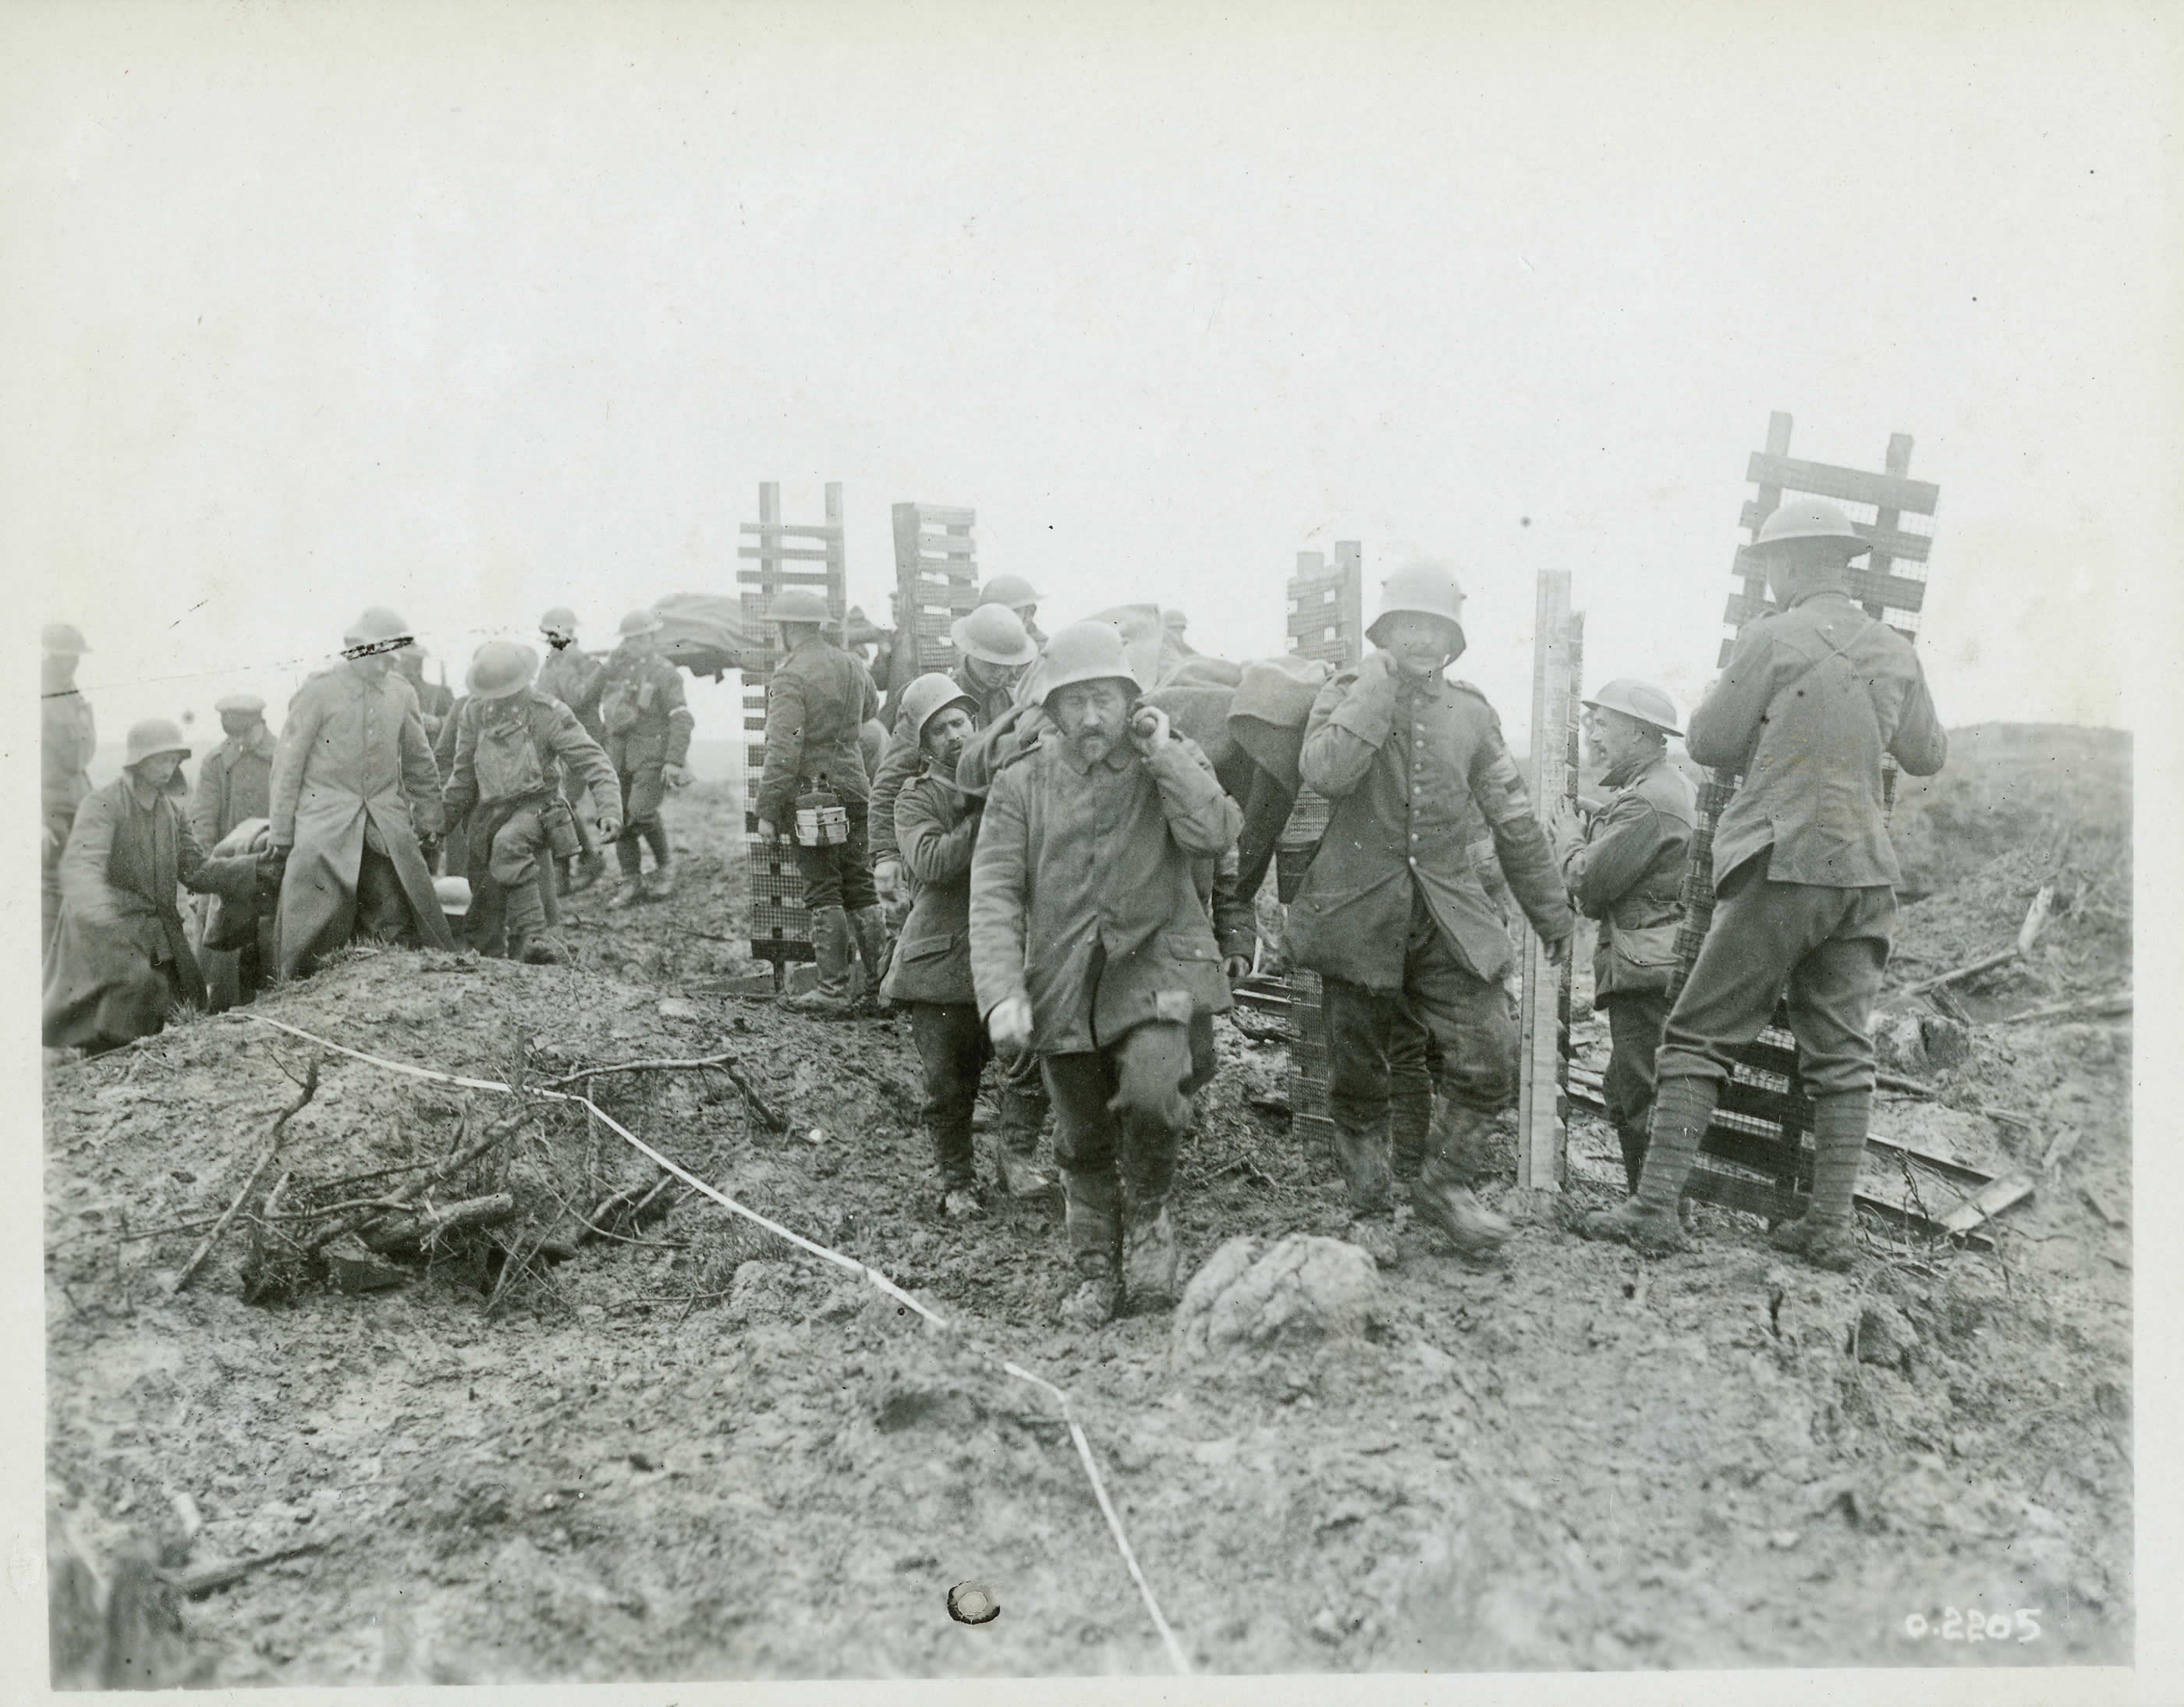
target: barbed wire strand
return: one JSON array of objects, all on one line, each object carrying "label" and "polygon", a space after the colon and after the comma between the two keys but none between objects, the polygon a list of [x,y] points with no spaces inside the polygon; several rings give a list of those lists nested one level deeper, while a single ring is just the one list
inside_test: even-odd
[{"label": "barbed wire strand", "polygon": [[[886,1296],[964,1342],[973,1353],[1015,1379],[1039,1388],[1056,1401],[1115,1545],[1178,1675],[1190,1676],[1192,1668],[1148,1583],[1109,1495],[1087,1437],[1065,1390],[997,1354],[868,1264],[809,1239],[720,1191],[644,1141],[585,1096],[526,1086],[523,1096],[580,1105],[644,1156],[722,1207],[814,1256],[863,1278]],[[482,1091],[515,1094],[506,1083],[455,1074],[394,1060],[347,1046],[258,1012],[237,1012],[235,1017],[271,1027],[334,1052],[404,1075]]]}]

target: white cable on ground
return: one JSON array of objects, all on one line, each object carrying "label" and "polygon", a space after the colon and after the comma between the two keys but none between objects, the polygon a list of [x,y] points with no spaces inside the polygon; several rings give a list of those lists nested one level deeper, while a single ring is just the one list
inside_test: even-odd
[{"label": "white cable on ground", "polygon": [[[525,1095],[580,1105],[655,1164],[726,1208],[811,1254],[862,1277],[883,1292],[940,1328],[957,1335],[978,1356],[997,1365],[1007,1375],[1042,1389],[1057,1402],[1073,1444],[1122,1559],[1178,1675],[1190,1675],[1191,1667],[1142,1572],[1103,1481],[1085,1434],[1077,1420],[1067,1393],[1050,1381],[971,1342],[951,1322],[866,1264],[803,1236],[721,1192],[631,1133],[588,1097],[571,1092],[526,1088]],[[254,1011],[234,1011],[237,1018],[254,1021],[356,1060],[409,1076],[482,1091],[515,1095],[514,1087],[502,1082],[459,1075],[393,1060],[348,1047]]]}]

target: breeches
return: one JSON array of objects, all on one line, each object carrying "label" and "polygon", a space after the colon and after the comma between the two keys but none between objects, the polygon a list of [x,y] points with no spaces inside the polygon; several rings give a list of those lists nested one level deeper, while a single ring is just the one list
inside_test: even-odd
[{"label": "breeches", "polygon": [[1780,883],[1763,878],[1764,862],[1756,858],[1734,872],[1718,894],[1716,912],[1691,973],[1669,1014],[1657,1067],[1660,1079],[1694,1076],[1727,1079],[1736,1048],[1757,1038],[1785,997],[1804,1085],[1815,1096],[1871,1090],[1875,1069],[1869,1022],[1889,953],[1896,906],[1892,889],[1886,885],[1852,889]]},{"label": "breeches", "polygon": [[853,913],[877,904],[878,899],[872,873],[868,851],[867,803],[861,800],[841,801],[848,819],[848,837],[844,842],[828,847],[810,848],[794,843],[794,856],[803,880],[806,910],[839,906]]},{"label": "breeches", "polygon": [[1213,1077],[1216,1065],[1211,1014],[1199,1014],[1187,1024],[1156,1021],[1139,1025],[1105,1049],[1043,1057],[1042,1073],[1056,1113],[1055,1156],[1064,1170],[1115,1177],[1134,1200],[1150,1203],[1163,1200],[1171,1186],[1179,1139],[1190,1119],[1192,1096]]}]

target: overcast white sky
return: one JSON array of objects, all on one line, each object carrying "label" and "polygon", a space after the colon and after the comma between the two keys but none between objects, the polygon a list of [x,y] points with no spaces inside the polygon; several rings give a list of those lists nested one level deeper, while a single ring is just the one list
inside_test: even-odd
[{"label": "overcast white sky", "polygon": [[[39,616],[77,620],[103,733],[252,686],[279,703],[368,601],[401,609],[458,675],[477,639],[570,601],[600,639],[622,610],[676,589],[728,589],[760,480],[779,479],[791,519],[817,519],[823,480],[845,483],[853,600],[885,611],[893,499],[975,505],[983,566],[1033,577],[1054,621],[1128,598],[1184,606],[1201,648],[1239,656],[1278,650],[1294,553],[1361,538],[1371,583],[1412,549],[1451,555],[1472,598],[1466,663],[1520,740],[1528,713],[1534,570],[1567,566],[1589,620],[1587,676],[1650,674],[1689,700],[1712,671],[1748,455],[1775,408],[1797,416],[1796,455],[1875,466],[1892,430],[1916,436],[1913,471],[1943,488],[1922,653],[1945,718],[2131,722],[2119,632],[2148,577],[2173,577],[2176,254],[2164,148],[2177,89],[2174,45],[2122,8],[1970,9],[1943,23],[1835,8],[1823,32],[1741,8],[1360,8],[1271,12],[1248,31],[1184,8],[486,7],[24,6],[5,20],[0,560],[33,581]],[[734,734],[733,701],[699,693],[700,735]]]}]

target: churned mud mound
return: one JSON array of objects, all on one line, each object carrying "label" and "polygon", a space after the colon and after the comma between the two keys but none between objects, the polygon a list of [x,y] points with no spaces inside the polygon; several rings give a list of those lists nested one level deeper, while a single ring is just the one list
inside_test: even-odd
[{"label": "churned mud mound", "polygon": [[[2127,1218],[2127,1030],[1978,1028],[1950,1094],[2011,1107],[2037,1124],[2010,1145],[2043,1154],[2067,1116],[2079,1136],[1989,1256],[1884,1238],[1860,1275],[1821,1275],[1774,1258],[1748,1219],[1706,1209],[1702,1250],[1655,1263],[1576,1241],[1503,1185],[1486,1194],[1522,1220],[1501,1268],[1474,1269],[1407,1224],[1401,1266],[1367,1282],[1337,1259],[1344,1299],[1316,1331],[1172,1337],[1167,1316],[1131,1317],[1088,1339],[1056,1327],[1064,1247],[1052,1204],[1000,1202],[966,1226],[938,1216],[904,1022],[826,1025],[706,988],[737,974],[732,795],[699,788],[671,802],[684,879],[673,900],[609,915],[600,890],[568,910],[577,968],[535,968],[393,951],[355,955],[261,1001],[264,1016],[405,1063],[533,1087],[605,1063],[732,1055],[744,1087],[717,1069],[605,1074],[584,1082],[616,1119],[723,1192],[891,1275],[986,1345],[1068,1389],[1148,1579],[1195,1665],[1227,1671],[2125,1661],[2131,1647],[2127,1233],[2085,1206],[2079,1184]],[[237,1223],[179,1297],[170,1289],[205,1229],[249,1176],[312,1053],[302,1040],[237,1014],[183,1024],[143,1047],[49,1070],[47,1087],[49,1475],[58,1536],[101,1565],[134,1550],[176,1572],[320,1544],[174,1607],[159,1680],[244,1684],[1159,1671],[1167,1664],[1050,1399],[865,1285],[696,1196],[526,1261],[528,1243],[660,1172],[581,1110],[413,1079],[331,1053],[281,1138],[290,1192],[381,1168],[421,1173],[507,1124],[507,1144],[448,1191],[506,1190],[512,1216],[386,1258],[395,1284],[355,1293]],[[1270,1109],[1282,1051],[1222,1024],[1222,1063],[1184,1158],[1178,1212],[1188,1272],[1233,1237],[1340,1236],[1334,1163]],[[1613,1138],[1580,1116],[1570,1197],[1607,1202]],[[967,1625],[947,1605],[959,1584],[989,1587],[1000,1615]],[[1981,1117],[1922,1101],[1916,1119]],[[282,1284],[242,1301],[261,1269]]]}]

